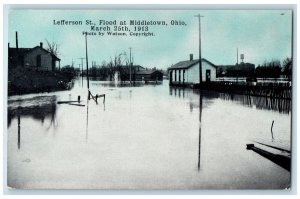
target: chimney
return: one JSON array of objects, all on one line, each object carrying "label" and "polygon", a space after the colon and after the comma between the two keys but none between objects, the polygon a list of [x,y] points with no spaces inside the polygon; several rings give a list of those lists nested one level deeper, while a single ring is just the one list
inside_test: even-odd
[{"label": "chimney", "polygon": [[193,54],[190,54],[190,61],[193,61]]},{"label": "chimney", "polygon": [[16,48],[18,51],[18,32],[16,32]]},{"label": "chimney", "polygon": [[40,42],[40,47],[43,48],[43,44],[44,43]]}]

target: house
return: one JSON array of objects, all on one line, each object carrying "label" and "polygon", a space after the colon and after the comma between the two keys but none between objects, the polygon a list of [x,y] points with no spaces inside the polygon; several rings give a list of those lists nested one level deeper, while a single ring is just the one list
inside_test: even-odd
[{"label": "house", "polygon": [[133,71],[140,71],[145,70],[145,68],[139,65],[133,65],[132,68]]},{"label": "house", "polygon": [[41,41],[40,45],[33,48],[18,48],[18,44],[16,48],[10,48],[8,45],[8,66],[11,67],[18,67],[30,68],[35,69],[41,71],[54,71],[56,67],[60,67],[60,59],[55,55],[47,50],[43,48],[43,44]]},{"label": "house", "polygon": [[163,73],[161,71],[157,70],[140,70],[135,73],[135,80],[140,81],[162,81],[163,79]]},{"label": "house", "polygon": [[255,65],[251,63],[247,63],[241,62],[241,63],[233,65],[221,65],[217,66],[217,76],[220,77],[225,77],[223,76],[230,77],[237,77],[235,76],[244,77],[250,77],[254,75],[255,69]]},{"label": "house", "polygon": [[[199,59],[194,60],[193,58],[193,54],[190,54],[190,59],[186,61],[182,61],[172,66],[168,69],[169,79],[170,86],[171,85],[188,85],[199,84],[200,80],[199,69]],[[201,59],[202,65],[202,82],[206,82],[215,81],[216,79],[216,72],[217,66],[205,59],[203,58]]]}]

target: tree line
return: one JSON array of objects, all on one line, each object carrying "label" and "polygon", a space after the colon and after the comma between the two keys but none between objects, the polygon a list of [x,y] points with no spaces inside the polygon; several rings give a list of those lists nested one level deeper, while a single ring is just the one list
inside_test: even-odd
[{"label": "tree line", "polygon": [[292,59],[290,58],[286,58],[281,62],[278,60],[273,60],[268,62],[266,61],[261,64],[260,64],[255,68],[255,64],[245,63],[241,63],[236,65],[228,66],[218,66],[217,71],[217,77],[250,77],[255,78],[253,77],[260,78],[274,78],[285,77],[289,79],[291,79],[292,73]]},{"label": "tree line", "polygon": [[265,78],[278,78],[281,76],[291,79],[292,71],[292,59],[290,58],[285,58],[282,63],[278,60],[276,60],[268,62],[265,61],[263,64],[259,65],[255,68],[255,75],[256,77]]},{"label": "tree line", "polygon": [[[283,76],[291,80],[292,74],[292,67],[293,63],[291,58],[287,57],[282,62],[278,60],[274,60],[260,64],[256,68],[248,70],[252,67],[249,67],[240,65],[232,69],[228,69],[226,74],[220,66],[217,70],[217,76],[243,76],[247,77],[268,78],[278,78]],[[89,69],[89,76],[92,77],[98,78],[101,80],[107,80],[112,81],[117,71],[118,74],[121,81],[128,80],[131,72],[133,79],[135,76],[135,74],[138,69],[134,66],[129,67],[132,65],[132,60],[128,58],[126,52],[121,52],[123,53],[116,54],[109,62],[103,61],[101,65],[93,65]],[[69,78],[73,78],[77,75],[81,75],[86,76],[86,70],[82,71],[76,67],[76,69],[72,66],[69,65],[64,67],[60,71],[61,73]],[[50,42],[46,39],[47,45],[47,50],[56,55],[60,54],[58,50],[59,46],[56,42]]]}]

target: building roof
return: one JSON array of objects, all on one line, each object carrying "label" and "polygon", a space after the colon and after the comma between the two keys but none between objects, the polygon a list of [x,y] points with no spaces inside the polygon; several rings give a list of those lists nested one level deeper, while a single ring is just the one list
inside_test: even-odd
[{"label": "building roof", "polygon": [[163,73],[161,71],[157,70],[140,70],[142,71],[137,71],[136,74],[141,75],[150,75],[154,73],[154,72],[158,72],[156,71]]},{"label": "building roof", "polygon": [[[169,68],[170,69],[187,69],[196,64],[199,63],[199,59],[195,59],[197,60],[193,60],[189,61],[191,60],[183,61],[179,62]],[[208,64],[213,66],[213,67],[217,68],[218,67],[209,61],[203,58],[202,57],[202,62],[204,62],[208,63]]]},{"label": "building roof", "polygon": [[22,56],[27,54],[35,49],[39,48],[46,52],[46,53],[50,53],[53,58],[57,60],[60,60],[57,56],[45,49],[39,46],[35,46],[34,48],[9,48],[9,56],[13,57],[18,56],[16,55]]},{"label": "building roof", "polygon": [[240,64],[230,65],[220,65],[216,67],[223,69],[224,70],[251,70],[255,69],[255,65],[251,63],[238,63]]},{"label": "building roof", "polygon": [[135,68],[146,69],[140,65],[134,65],[131,67]]}]

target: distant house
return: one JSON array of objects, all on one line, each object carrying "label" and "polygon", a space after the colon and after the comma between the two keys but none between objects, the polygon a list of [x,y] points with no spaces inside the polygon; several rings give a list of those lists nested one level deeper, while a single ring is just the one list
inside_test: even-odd
[{"label": "distant house", "polygon": [[133,71],[140,71],[145,70],[145,68],[139,65],[133,65],[132,68]]},{"label": "distant house", "polygon": [[30,68],[35,69],[41,71],[51,71],[55,70],[56,67],[60,67],[60,60],[57,56],[43,48],[43,44],[41,41],[40,45],[33,48],[10,48],[9,46],[8,53],[8,58],[9,56],[8,63],[9,67],[18,67],[18,66],[26,68]]},{"label": "distant house", "polygon": [[[168,69],[169,79],[170,85],[188,85],[199,84],[200,80],[199,75],[199,59],[194,60],[193,58],[193,54],[190,54],[190,60],[178,62],[178,63],[172,66]],[[201,61],[202,61],[202,81],[205,82],[215,81],[216,79],[216,71],[217,67],[214,64],[203,58]]]},{"label": "distant house", "polygon": [[254,64],[241,62],[241,63],[234,65],[221,65],[217,66],[217,76],[220,77],[225,77],[223,76],[230,77],[237,77],[235,76],[244,77],[249,77],[254,75],[255,70],[255,66]]},{"label": "distant house", "polygon": [[141,71],[137,71],[135,75],[135,79],[138,81],[162,81],[163,77],[163,73],[161,71],[157,70],[139,70]]}]

